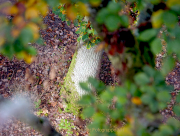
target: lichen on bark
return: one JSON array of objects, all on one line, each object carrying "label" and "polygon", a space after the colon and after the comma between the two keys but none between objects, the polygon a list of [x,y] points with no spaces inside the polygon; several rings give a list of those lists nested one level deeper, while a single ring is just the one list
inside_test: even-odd
[{"label": "lichen on bark", "polygon": [[99,67],[101,65],[99,64],[101,61],[102,51],[98,52],[95,52],[96,46],[92,47],[89,49],[85,48],[87,47],[83,45],[83,42],[80,42],[77,47],[76,51],[74,55],[69,69],[63,86],[60,93],[61,96],[65,96],[66,101],[71,105],[71,110],[69,110],[75,114],[79,113],[78,112],[78,110],[76,102],[80,99],[82,95],[86,94],[86,93],[79,85],[80,82],[86,82],[88,79],[88,77],[93,77],[95,78],[97,76]]}]

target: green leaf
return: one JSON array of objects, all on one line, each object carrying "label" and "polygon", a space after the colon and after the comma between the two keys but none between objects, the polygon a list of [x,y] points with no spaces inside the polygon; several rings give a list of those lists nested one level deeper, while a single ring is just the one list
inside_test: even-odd
[{"label": "green leaf", "polygon": [[163,136],[165,135],[160,132],[160,131],[156,131],[151,135],[154,136]]},{"label": "green leaf", "polygon": [[152,96],[148,94],[143,94],[141,98],[141,101],[145,104],[150,104],[153,100]]},{"label": "green leaf", "polygon": [[82,38],[82,36],[79,36],[77,39],[77,40],[79,43]]},{"label": "green leaf", "polygon": [[66,21],[67,25],[70,26],[71,22],[72,21]]},{"label": "green leaf", "polygon": [[21,52],[24,48],[19,39],[18,39],[14,42],[13,47],[15,52]]},{"label": "green leaf", "polygon": [[165,11],[163,14],[163,20],[166,26],[172,28],[175,26],[178,20],[177,14],[176,16],[173,12],[172,12],[168,10],[169,11]]},{"label": "green leaf", "polygon": [[119,99],[117,100],[118,104],[122,105],[121,106],[126,104],[128,100],[127,97],[121,97],[123,96],[117,98]]},{"label": "green leaf", "polygon": [[106,87],[104,83],[102,82],[101,81],[97,87],[96,86],[97,92],[98,94],[104,90],[105,90]]},{"label": "green leaf", "polygon": [[107,8],[110,13],[118,14],[117,13],[121,10],[121,7],[119,3],[116,3],[112,1],[110,3],[109,1]]},{"label": "green leaf", "polygon": [[6,44],[2,47],[4,48],[0,48],[0,53],[4,55],[5,56],[6,56],[10,59],[14,58],[13,57],[14,52],[13,45],[12,45],[9,43],[4,43]]},{"label": "green leaf", "polygon": [[95,122],[100,122],[98,123],[105,122],[106,117],[101,113],[97,112],[93,115],[93,120],[94,118]]},{"label": "green leaf", "polygon": [[168,53],[173,53],[171,52],[178,54],[180,54],[180,43],[179,45],[180,41],[180,40],[176,39],[172,40],[172,39],[168,41],[167,44],[167,49]]},{"label": "green leaf", "polygon": [[166,123],[166,124],[171,126],[174,130],[175,131],[179,129],[180,125],[179,121],[177,119],[173,118],[169,118]]},{"label": "green leaf", "polygon": [[78,20],[76,18],[73,22],[74,26],[76,26],[76,28],[79,24]]},{"label": "green leaf", "polygon": [[29,28],[24,28],[21,32],[19,36],[20,39],[22,44],[26,45],[33,40],[33,33],[31,29]]},{"label": "green leaf", "polygon": [[152,112],[154,113],[158,111],[159,109],[158,110],[158,105],[157,101],[153,100],[153,101],[149,103],[149,106]]},{"label": "green leaf", "polygon": [[122,26],[127,27],[129,26],[129,21],[128,16],[124,15],[121,15],[120,18],[120,22]]},{"label": "green leaf", "polygon": [[122,96],[126,97],[127,93],[127,90],[125,88],[118,86],[117,87],[116,86],[114,90],[115,96]]},{"label": "green leaf", "polygon": [[92,107],[88,107],[83,110],[83,115],[88,118],[91,118],[95,112],[95,109]]},{"label": "green leaf", "polygon": [[155,84],[158,85],[163,83],[164,85],[165,81],[164,83],[164,78],[162,74],[163,73],[158,72],[160,71],[155,71],[154,80]]},{"label": "green leaf", "polygon": [[101,103],[103,104],[99,104],[97,105],[98,109],[106,113],[108,113],[110,111],[109,106],[109,104],[105,103]]},{"label": "green leaf", "polygon": [[32,55],[36,55],[37,54],[37,50],[33,47],[32,46],[28,46],[26,49],[26,50],[28,53],[28,54]]},{"label": "green leaf", "polygon": [[103,8],[97,13],[96,20],[99,24],[103,24],[105,21],[106,19],[107,21],[107,16],[109,15],[109,11],[105,8]]},{"label": "green leaf", "polygon": [[151,40],[151,39],[156,37],[157,33],[157,30],[155,29],[148,29],[146,30],[145,30],[142,32],[140,34],[138,38],[139,38],[139,40],[143,41],[147,41]]},{"label": "green leaf", "polygon": [[169,8],[172,8],[170,9],[176,12],[176,14],[180,14],[180,4],[176,5],[173,6]]},{"label": "green leaf", "polygon": [[162,27],[163,22],[163,18],[162,20],[163,16],[162,18],[164,12],[165,11],[161,9],[155,12],[153,12],[151,20],[153,28],[158,28]]},{"label": "green leaf", "polygon": [[59,4],[59,0],[45,0],[48,4],[49,6],[50,4],[51,8],[55,7]]},{"label": "green leaf", "polygon": [[83,95],[82,97],[78,102],[78,104],[83,105],[88,105],[95,102],[96,101],[95,97],[94,97],[90,95]]},{"label": "green leaf", "polygon": [[85,41],[89,39],[89,35],[87,34],[86,34],[82,36],[82,40]]},{"label": "green leaf", "polygon": [[167,104],[163,102],[158,102],[158,106],[159,110],[162,110],[166,108],[167,106]]},{"label": "green leaf", "polygon": [[137,86],[134,84],[132,83],[131,82],[127,88],[127,92],[128,91],[134,96],[137,90]]},{"label": "green leaf", "polygon": [[174,111],[177,116],[180,116],[180,106],[176,105],[173,107],[173,109]]},{"label": "green leaf", "polygon": [[135,81],[137,85],[144,85],[150,82],[150,81],[149,77],[144,73],[143,72],[136,74],[134,78]]},{"label": "green leaf", "polygon": [[164,76],[166,75],[174,68],[175,62],[174,58],[170,57],[168,57],[162,62],[164,63],[162,67],[161,72]]},{"label": "green leaf", "polygon": [[91,90],[89,87],[88,83],[83,83],[85,82],[81,83],[83,82],[79,83],[80,87],[84,90],[88,92],[92,91]]},{"label": "green leaf", "polygon": [[90,82],[96,89],[99,85],[99,81],[97,79],[90,77],[88,78],[88,82]]},{"label": "green leaf", "polygon": [[160,126],[160,130],[164,135],[168,135],[168,136],[173,134],[174,132],[172,128],[166,124],[164,124]]},{"label": "green leaf", "polygon": [[156,95],[156,91],[154,87],[155,86],[144,85],[146,86],[141,86],[140,89],[143,93],[146,93],[152,96],[155,96]]},{"label": "green leaf", "polygon": [[150,77],[154,77],[155,73],[155,69],[147,65],[146,64],[143,68],[143,71]]},{"label": "green leaf", "polygon": [[162,51],[162,47],[161,40],[158,38],[154,39],[150,44],[151,48],[151,50],[154,54],[155,55],[159,53],[160,53],[161,49]]},{"label": "green leaf", "polygon": [[117,15],[111,15],[107,16],[107,17],[105,21],[105,24],[109,31],[114,31],[118,29],[120,25],[120,17]]},{"label": "green leaf", "polygon": [[180,103],[180,95],[177,95],[176,98],[176,102],[179,103]]},{"label": "green leaf", "polygon": [[114,119],[118,119],[120,115],[119,111],[117,110],[112,110],[112,112],[110,114],[111,118]]},{"label": "green leaf", "polygon": [[37,39],[36,42],[37,44],[42,45],[44,44],[44,42],[42,38],[41,37]]},{"label": "green leaf", "polygon": [[111,101],[113,97],[112,93],[108,92],[110,91],[104,91],[106,92],[102,92],[102,94],[100,96],[101,99],[105,101],[110,102]]},{"label": "green leaf", "polygon": [[171,97],[170,93],[165,91],[160,91],[162,92],[158,92],[157,95],[157,99],[160,101],[166,102],[170,101]]}]

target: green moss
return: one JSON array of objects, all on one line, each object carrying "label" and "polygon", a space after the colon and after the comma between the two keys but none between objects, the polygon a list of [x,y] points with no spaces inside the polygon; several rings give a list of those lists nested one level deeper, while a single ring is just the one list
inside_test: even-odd
[{"label": "green moss", "polygon": [[81,99],[80,98],[79,94],[77,92],[73,82],[71,78],[76,62],[77,51],[76,51],[71,62],[70,67],[66,76],[64,84],[61,89],[60,94],[61,98],[63,98],[64,102],[66,105],[65,112],[73,113],[74,115],[78,115],[78,113],[80,108],[77,104],[77,100]]}]

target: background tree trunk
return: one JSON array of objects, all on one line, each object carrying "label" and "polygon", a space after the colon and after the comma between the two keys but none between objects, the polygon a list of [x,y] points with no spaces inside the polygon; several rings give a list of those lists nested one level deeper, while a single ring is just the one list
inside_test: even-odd
[{"label": "background tree trunk", "polygon": [[86,46],[83,46],[83,42],[82,41],[78,44],[76,52],[73,57],[70,67],[67,74],[64,86],[64,88],[66,88],[71,92],[75,92],[79,95],[77,97],[85,94],[85,91],[81,89],[81,88],[79,85],[80,82],[86,82],[88,79],[88,77],[93,77],[95,78],[97,76],[99,67],[100,67],[101,57],[102,55],[102,51],[98,52],[95,52],[95,50],[97,46],[92,47],[89,49],[88,50]]}]

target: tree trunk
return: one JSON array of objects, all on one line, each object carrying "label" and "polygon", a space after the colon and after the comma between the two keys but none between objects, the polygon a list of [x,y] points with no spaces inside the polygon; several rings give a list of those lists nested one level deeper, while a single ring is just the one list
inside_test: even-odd
[{"label": "tree trunk", "polygon": [[[61,98],[65,98],[66,106],[70,106],[68,109],[75,114],[74,111],[77,111],[77,106],[76,101],[80,99],[79,98],[86,93],[79,85],[80,82],[86,82],[88,79],[88,77],[95,77],[97,76],[100,65],[102,53],[102,51],[96,53],[95,50],[97,46],[92,47],[89,49],[88,50],[86,46],[83,46],[83,42],[80,42],[77,47],[76,51],[71,62],[71,64],[65,79],[64,85],[61,90],[60,95],[63,97]],[[67,103],[72,103],[70,104]]]},{"label": "tree trunk", "polygon": [[[97,76],[102,54],[102,51],[98,52],[95,52],[95,50],[97,46],[92,47],[89,49],[88,50],[86,46],[83,46],[83,42],[80,42],[77,48],[76,52],[73,57],[73,59],[71,63],[71,65],[68,72],[67,77],[65,81],[65,86],[63,87],[69,88],[71,92],[74,91],[80,96],[84,95],[85,93],[85,91],[81,89],[81,88],[79,85],[80,82],[86,82],[88,79],[88,77],[93,77],[95,78]],[[71,85],[73,87],[71,88],[67,87],[67,85]]]}]

